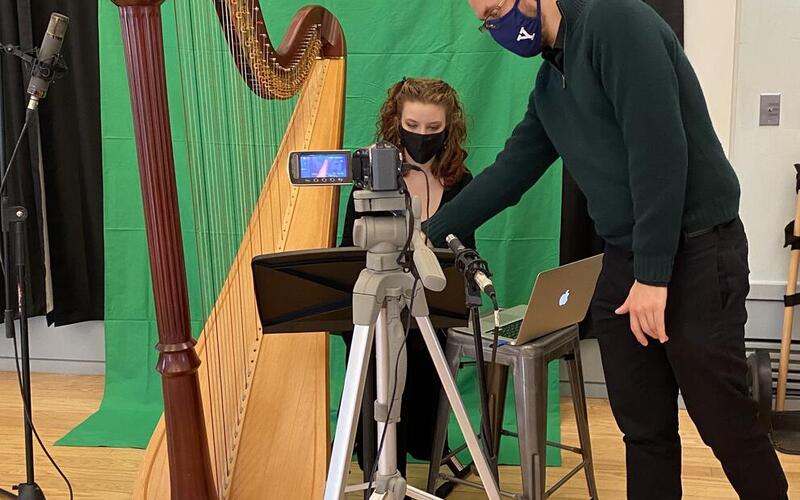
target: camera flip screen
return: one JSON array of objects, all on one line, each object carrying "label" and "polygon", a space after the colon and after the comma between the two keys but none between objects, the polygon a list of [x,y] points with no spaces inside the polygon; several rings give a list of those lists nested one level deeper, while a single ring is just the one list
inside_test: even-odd
[{"label": "camera flip screen", "polygon": [[300,156],[300,175],[303,179],[340,178],[344,178],[348,176],[347,168],[349,156],[337,153],[332,153],[328,154],[310,155],[308,154]]},{"label": "camera flip screen", "polygon": [[289,170],[291,183],[298,185],[333,185],[348,184],[352,182],[351,161],[350,151],[303,151],[301,152],[291,152],[289,160]]},{"label": "camera flip screen", "polygon": [[379,142],[368,147],[359,149],[353,152],[345,150],[307,150],[290,152],[288,160],[288,171],[291,183],[296,186],[329,186],[353,184],[360,189],[371,191],[398,191],[400,187],[399,177],[402,169],[402,157],[397,147],[388,142]]}]

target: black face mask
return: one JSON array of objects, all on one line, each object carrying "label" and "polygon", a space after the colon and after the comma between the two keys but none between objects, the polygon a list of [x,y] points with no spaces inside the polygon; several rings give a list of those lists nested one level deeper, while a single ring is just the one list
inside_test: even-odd
[{"label": "black face mask", "polygon": [[408,131],[401,126],[399,129],[399,133],[402,145],[414,161],[420,164],[424,164],[428,162],[440,153],[443,149],[446,138],[446,130],[432,134],[419,134]]}]

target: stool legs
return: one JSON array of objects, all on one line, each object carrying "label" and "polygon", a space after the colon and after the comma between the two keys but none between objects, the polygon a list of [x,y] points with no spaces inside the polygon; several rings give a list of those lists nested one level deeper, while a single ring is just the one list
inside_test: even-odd
[{"label": "stool legs", "polygon": [[[430,461],[428,479],[426,490],[429,493],[433,493],[436,488],[436,484],[444,453],[450,409],[449,401],[443,389],[441,389],[440,394]],[[450,370],[456,380],[462,355],[462,350],[460,346],[447,343],[445,349],[445,353]]]},{"label": "stool legs", "polygon": [[524,500],[545,500],[546,462],[547,408],[547,365],[542,358],[527,358],[515,362],[513,368],[514,386],[516,402],[517,426],[520,454],[520,463],[522,476],[523,496]]},{"label": "stool legs", "polygon": [[506,392],[508,384],[509,367],[506,365],[497,364],[493,370],[489,364],[486,369],[487,377],[490,419],[492,426],[492,434],[491,438],[494,451],[499,458],[502,436],[504,411],[506,402]]},{"label": "stool legs", "polygon": [[584,462],[584,472],[586,477],[587,485],[591,499],[597,500],[598,496],[594,473],[590,437],[587,409],[584,390],[584,383],[582,374],[579,342],[576,340],[572,355],[565,358],[568,368],[573,402],[582,455]]},{"label": "stool legs", "polygon": [[[569,371],[584,470],[591,499],[597,500],[598,496],[594,474],[578,338],[575,329],[556,332],[539,349],[530,349],[537,346],[524,346],[520,348],[507,348],[498,360],[506,366],[500,366],[495,370],[487,370],[487,380],[490,386],[490,410],[493,426],[492,433],[496,443],[501,432],[504,396],[509,367],[513,375],[523,494],[519,498],[523,500],[544,500],[547,494],[546,483],[546,471],[549,359],[565,359]],[[449,338],[446,347],[447,362],[452,373],[457,374],[462,355],[473,357],[472,338],[457,333],[454,338]],[[449,413],[449,405],[446,397],[441,397],[439,405],[431,457],[441,457],[444,451]],[[432,462],[429,472],[427,492],[434,493],[441,464]],[[578,470],[574,470],[560,480],[554,489],[568,480]]]}]

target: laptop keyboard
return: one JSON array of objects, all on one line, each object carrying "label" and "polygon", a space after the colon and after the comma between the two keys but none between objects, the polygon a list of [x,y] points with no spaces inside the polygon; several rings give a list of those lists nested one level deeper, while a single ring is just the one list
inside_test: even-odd
[{"label": "laptop keyboard", "polygon": [[[518,337],[522,322],[522,320],[520,320],[501,326],[499,330],[499,336],[510,339],[515,339]],[[493,329],[488,332],[492,336],[494,332]]]}]

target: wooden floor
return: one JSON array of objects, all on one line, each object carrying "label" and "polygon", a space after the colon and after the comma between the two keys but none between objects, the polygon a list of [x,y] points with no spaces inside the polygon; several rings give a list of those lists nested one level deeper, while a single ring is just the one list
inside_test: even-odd
[{"label": "wooden floor", "polygon": [[[34,419],[41,436],[73,485],[76,499],[100,499],[109,500],[129,498],[143,451],[126,449],[53,447],[52,443],[97,408],[102,394],[102,377],[33,374]],[[624,448],[606,401],[590,399],[589,408],[596,474],[601,499],[616,500],[625,498]],[[684,451],[684,498],[688,500],[735,499],[735,495],[710,451],[703,446],[691,421],[682,412],[681,423]],[[6,489],[22,480],[25,474],[20,401],[15,373],[0,372],[0,488]],[[68,498],[66,487],[37,446],[37,480],[49,500]],[[791,483],[790,498],[800,498],[800,457],[780,456]],[[583,473],[571,480],[551,498],[560,499],[587,499]],[[568,444],[578,443],[570,404],[563,404],[563,441]],[[507,467],[500,472],[503,490],[521,491],[518,469]],[[548,469],[548,485],[554,482],[577,461],[565,451],[565,466],[558,469]],[[483,493],[465,489],[460,489],[448,498],[459,500],[486,498]],[[423,486],[426,468],[412,465],[410,483]]]}]

